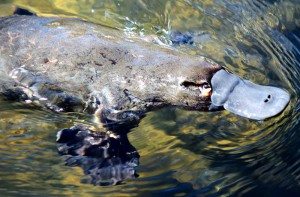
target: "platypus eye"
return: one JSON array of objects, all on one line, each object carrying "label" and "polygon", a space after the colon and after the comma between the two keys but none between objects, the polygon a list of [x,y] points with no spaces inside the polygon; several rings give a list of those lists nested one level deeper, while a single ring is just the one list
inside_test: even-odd
[{"label": "platypus eye", "polygon": [[211,95],[211,87],[209,83],[205,81],[196,83],[195,82],[185,81],[181,83],[181,86],[183,86],[188,89],[191,90],[195,90],[199,91],[199,96],[206,97]]},{"label": "platypus eye", "polygon": [[209,83],[207,82],[203,82],[205,83],[201,83],[203,84],[201,85],[203,89],[211,89],[211,87]]}]

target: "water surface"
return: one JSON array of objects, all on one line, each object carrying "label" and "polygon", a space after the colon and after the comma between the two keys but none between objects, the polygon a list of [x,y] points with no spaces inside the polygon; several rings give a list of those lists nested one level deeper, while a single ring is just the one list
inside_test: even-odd
[{"label": "water surface", "polygon": [[176,46],[182,52],[209,57],[232,72],[257,83],[282,87],[290,92],[292,99],[286,110],[278,116],[264,121],[254,121],[240,117],[225,111],[209,113],[176,109],[164,109],[150,113],[129,135],[130,142],[135,146],[141,156],[138,169],[139,179],[127,180],[121,185],[104,187],[98,187],[80,182],[85,177],[80,168],[64,166],[64,159],[57,154],[55,139],[56,131],[79,123],[92,124],[92,117],[84,114],[58,114],[33,105],[0,101],[0,191],[3,196],[145,196],[153,195],[200,196],[300,196],[300,126],[299,119],[300,101],[300,2],[296,0],[272,0],[268,1],[258,0],[158,0],[154,1],[138,0],[78,0],[42,0],[38,1],[20,0],[1,0],[0,5],[0,16],[11,15],[16,5],[30,10],[41,16],[50,16],[79,17],[85,20],[119,29],[127,33],[142,36],[157,36],[163,44],[171,44],[169,33],[176,31],[193,34],[196,38],[193,44]]}]

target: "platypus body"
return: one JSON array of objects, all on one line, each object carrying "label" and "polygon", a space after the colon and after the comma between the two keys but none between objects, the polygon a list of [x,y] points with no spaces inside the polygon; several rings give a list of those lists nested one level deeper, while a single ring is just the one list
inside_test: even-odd
[{"label": "platypus body", "polygon": [[[5,66],[4,71],[21,84],[32,91],[32,95],[38,99],[45,98],[49,104],[63,111],[83,110],[88,98],[95,98],[101,107],[105,109],[124,110],[140,110],[144,108],[163,105],[176,105],[196,109],[208,108],[210,101],[210,79],[215,72],[221,69],[219,65],[202,57],[191,57],[174,50],[157,46],[137,38],[125,38],[121,32],[75,19],[44,18],[23,16],[16,16],[0,20],[1,58]],[[57,98],[60,91],[65,93],[64,98]],[[62,99],[68,99],[69,95],[73,103],[68,103]],[[129,103],[131,99],[136,103]]]},{"label": "platypus body", "polygon": [[81,125],[59,131],[57,137],[59,153],[69,155],[67,161],[68,165],[81,165],[86,173],[91,176],[91,182],[98,185],[115,184],[127,178],[131,178],[136,176],[134,168],[138,163],[138,154],[128,141],[126,134],[132,128],[136,126],[147,111],[167,106],[176,106],[188,109],[206,111],[224,108],[239,115],[252,119],[261,120],[275,115],[282,111],[289,101],[289,94],[284,90],[277,88],[257,85],[229,73],[218,64],[206,58],[188,55],[170,47],[162,46],[144,40],[138,37],[130,37],[117,30],[93,24],[77,19],[47,18],[13,15],[15,16],[0,18],[0,94],[9,99],[15,99],[30,102],[37,102],[41,105],[59,112],[68,111],[76,111],[93,113],[100,119],[104,127],[102,131],[92,132],[86,127]]}]

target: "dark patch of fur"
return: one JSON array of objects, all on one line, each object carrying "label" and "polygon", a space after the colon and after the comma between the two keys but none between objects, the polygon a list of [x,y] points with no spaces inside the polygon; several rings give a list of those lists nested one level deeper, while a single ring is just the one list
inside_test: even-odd
[{"label": "dark patch of fur", "polygon": [[19,7],[15,9],[14,14],[19,15],[30,15],[28,16],[37,15],[25,9],[21,8],[20,9]]}]

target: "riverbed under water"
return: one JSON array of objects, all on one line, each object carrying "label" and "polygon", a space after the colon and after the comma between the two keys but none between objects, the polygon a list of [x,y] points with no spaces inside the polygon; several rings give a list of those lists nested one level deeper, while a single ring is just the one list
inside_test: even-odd
[{"label": "riverbed under water", "polygon": [[160,196],[230,196],[300,196],[300,124],[299,120],[300,100],[300,0],[202,0],[157,0],[153,1],[141,0],[44,0],[37,1],[22,0],[0,0],[0,17],[12,14],[16,6],[25,8],[41,16],[50,16],[79,17],[92,22],[116,28],[129,34],[142,35],[155,35],[165,44],[171,44],[169,33],[176,31],[195,35],[194,44],[173,46],[186,53],[209,57],[234,73],[259,84],[265,84],[286,88],[291,95],[291,101],[285,111],[278,116],[262,121],[255,121],[240,117],[225,111],[209,113],[176,109],[165,109],[148,113],[139,126],[129,133],[129,140],[138,151],[141,157],[137,171],[139,178],[124,181],[121,185],[100,187],[82,183],[84,175],[81,168],[64,166],[64,158],[58,155],[55,142],[57,130],[81,123],[92,124],[92,115],[69,113],[55,113],[41,108],[37,106],[0,100],[0,196]]}]

